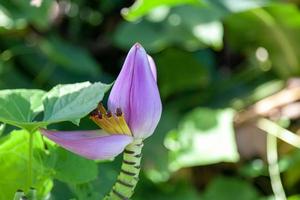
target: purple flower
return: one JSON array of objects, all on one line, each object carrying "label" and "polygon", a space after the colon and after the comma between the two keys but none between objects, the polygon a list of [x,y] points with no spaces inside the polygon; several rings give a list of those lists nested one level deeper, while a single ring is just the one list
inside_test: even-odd
[{"label": "purple flower", "polygon": [[42,128],[41,132],[50,139],[67,149],[75,153],[90,159],[108,159],[114,157],[122,152],[127,145],[136,139],[144,139],[152,135],[159,121],[161,115],[162,109],[161,101],[156,81],[156,67],[152,58],[149,56],[141,45],[137,43],[130,50],[123,65],[122,69],[112,88],[108,101],[108,112],[100,102],[97,109],[91,113],[90,118],[103,129],[96,131],[69,131],[65,132],[59,131],[50,131]]}]

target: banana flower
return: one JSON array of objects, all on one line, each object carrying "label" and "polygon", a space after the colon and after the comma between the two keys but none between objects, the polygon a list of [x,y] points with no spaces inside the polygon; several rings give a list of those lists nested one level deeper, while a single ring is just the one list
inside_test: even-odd
[{"label": "banana flower", "polygon": [[102,130],[84,131],[54,131],[43,129],[41,130],[42,134],[69,151],[73,152],[89,159],[101,160],[113,158],[124,151],[123,160],[120,174],[112,190],[105,199],[129,199],[132,194],[137,181],[140,168],[141,151],[144,139],[152,135],[159,121],[162,110],[162,105],[156,81],[156,67],[152,58],[149,56],[141,45],[137,43],[130,50],[126,58],[120,73],[115,81],[108,100],[108,107],[107,111],[101,103],[90,115],[90,119],[94,121]]}]

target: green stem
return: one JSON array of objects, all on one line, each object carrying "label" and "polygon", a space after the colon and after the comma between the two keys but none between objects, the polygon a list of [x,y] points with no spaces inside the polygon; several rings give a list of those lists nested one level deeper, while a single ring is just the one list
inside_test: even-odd
[{"label": "green stem", "polygon": [[276,200],[286,200],[286,196],[284,190],[281,180],[280,175],[280,171],[278,163],[277,146],[277,138],[274,136],[270,134],[268,134],[267,137],[267,155],[268,167],[271,183],[272,188]]},{"label": "green stem", "polygon": [[19,190],[15,193],[14,200],[19,200],[25,195],[23,191],[21,190]]},{"label": "green stem", "polygon": [[36,189],[31,187],[29,191],[27,197],[28,195],[28,199],[32,200],[36,200],[37,198],[37,193]]},{"label": "green stem", "polygon": [[104,200],[129,200],[133,194],[136,186],[138,182],[138,178],[140,170],[141,154],[142,149],[143,145],[143,141],[141,139],[137,139],[127,146],[124,151],[123,156],[123,160],[120,173],[117,178],[117,180],[109,194],[105,197],[104,196]]},{"label": "green stem", "polygon": [[270,120],[263,118],[259,120],[257,124],[258,128],[265,131],[269,134],[270,134],[284,141],[285,142],[298,148],[300,148],[300,137],[297,135],[286,129],[285,129],[274,122],[273,122]]},{"label": "green stem", "polygon": [[33,133],[29,132],[29,146],[28,150],[29,150],[28,154],[29,152],[28,157],[29,155],[28,160],[28,187],[31,187],[33,182],[32,179],[33,178],[32,174],[33,168],[32,170],[33,163],[32,165],[33,159]]}]

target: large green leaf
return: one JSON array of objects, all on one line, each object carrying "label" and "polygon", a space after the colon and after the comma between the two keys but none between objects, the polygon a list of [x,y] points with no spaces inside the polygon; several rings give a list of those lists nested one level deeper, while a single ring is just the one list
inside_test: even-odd
[{"label": "large green leaf", "polygon": [[43,107],[42,106],[42,98],[45,93],[43,90],[38,90],[14,89],[16,90],[4,90],[0,91],[0,121],[22,128],[24,128],[30,131],[34,130],[38,123],[34,122],[34,119],[37,114],[42,111]]},{"label": "large green leaf", "polygon": [[170,163],[169,165],[171,170],[175,170],[186,167],[211,164],[221,162],[236,162],[239,158],[235,141],[233,126],[233,117],[234,113],[232,109],[216,110],[204,108],[198,108],[187,115],[179,125],[179,128],[170,132],[165,140],[165,144],[170,151]]},{"label": "large green leaf", "polygon": [[[17,189],[28,190],[30,186],[28,184],[28,163],[29,133],[23,130],[19,131],[14,131],[0,141],[0,171],[1,177],[0,186],[1,190],[0,195],[0,199],[13,199],[13,196]],[[50,178],[50,171],[43,166],[43,159],[45,155],[43,143],[40,135],[36,132],[33,137],[34,137],[33,144],[34,155],[33,160],[33,186],[37,189],[39,198],[40,200],[42,196],[45,197],[52,187],[52,181]]]},{"label": "large green leaf", "polygon": [[63,85],[59,85],[55,87],[46,94],[43,102],[44,106],[44,120],[48,123],[53,123],[63,121],[71,121],[78,124],[80,119],[85,116],[95,108],[97,107],[97,105],[102,99],[105,93],[110,87],[110,85],[103,84],[99,82],[92,84],[89,82],[82,82],[84,83],[69,84]]},{"label": "large green leaf", "polygon": [[129,8],[123,9],[122,12],[123,16],[128,20],[135,20],[143,16],[148,13],[153,9],[162,6],[174,6],[184,4],[197,4],[201,1],[199,0],[136,0],[136,2]]},{"label": "large green leaf", "polygon": [[[33,132],[38,128],[54,123],[66,121],[70,121],[78,125],[81,118],[85,116],[95,108],[102,99],[105,93],[110,87],[110,85],[103,84],[99,82],[92,84],[89,82],[82,82],[82,83],[59,85],[55,87],[47,93],[40,90],[28,90],[24,89],[6,90],[0,91],[0,121],[28,130],[29,132]],[[44,119],[40,122],[36,117],[40,112],[44,111]]]}]

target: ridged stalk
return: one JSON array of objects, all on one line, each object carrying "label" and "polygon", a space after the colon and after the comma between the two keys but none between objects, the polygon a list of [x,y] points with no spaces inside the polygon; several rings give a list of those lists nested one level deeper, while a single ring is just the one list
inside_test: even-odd
[{"label": "ridged stalk", "polygon": [[33,200],[37,200],[37,192],[35,188],[31,187],[29,190],[28,195],[28,199]]},{"label": "ridged stalk", "polygon": [[13,200],[18,200],[22,199],[25,194],[24,193],[22,190],[18,190],[15,194],[15,195]]},{"label": "ridged stalk", "polygon": [[123,155],[123,161],[121,167],[120,173],[118,176],[116,181],[109,194],[105,197],[104,196],[104,200],[129,200],[133,194],[136,186],[138,182],[138,178],[140,170],[140,166],[142,154],[141,153],[143,145],[143,141],[140,139],[134,141],[125,148]]}]

